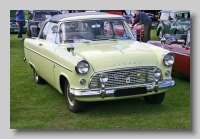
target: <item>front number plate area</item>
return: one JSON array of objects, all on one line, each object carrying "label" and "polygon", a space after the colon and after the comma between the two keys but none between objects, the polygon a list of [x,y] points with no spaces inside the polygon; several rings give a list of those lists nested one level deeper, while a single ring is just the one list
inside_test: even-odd
[{"label": "front number plate area", "polygon": [[123,89],[116,90],[114,93],[115,97],[126,96],[135,95],[142,94],[146,94],[147,92],[147,88],[145,87],[139,87],[135,88]]}]

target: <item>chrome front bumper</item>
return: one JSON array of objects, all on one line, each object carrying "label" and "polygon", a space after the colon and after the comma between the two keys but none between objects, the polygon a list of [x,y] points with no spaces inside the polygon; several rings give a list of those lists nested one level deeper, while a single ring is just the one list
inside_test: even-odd
[{"label": "chrome front bumper", "polygon": [[[103,89],[101,88],[98,90],[81,89],[76,89],[70,88],[70,93],[74,95],[75,96],[88,96],[99,95],[103,98],[107,95],[114,95],[114,92],[117,90],[124,89],[135,88],[139,87],[144,87],[144,85],[142,86],[143,85],[139,86],[128,87],[124,88],[126,87],[120,88],[110,89],[106,90],[104,87]],[[165,80],[161,83],[153,82],[152,84],[148,85],[146,85],[147,92],[153,92],[153,91],[157,92],[160,90],[158,89],[163,89],[171,87],[175,85],[175,81],[172,79],[169,79]]]}]

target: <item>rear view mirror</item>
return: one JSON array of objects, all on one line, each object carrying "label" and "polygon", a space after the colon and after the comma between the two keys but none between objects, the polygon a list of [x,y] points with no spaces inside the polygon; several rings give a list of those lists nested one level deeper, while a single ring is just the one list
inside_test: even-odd
[{"label": "rear view mirror", "polygon": [[95,24],[90,27],[94,28],[99,28],[100,26],[100,24]]}]

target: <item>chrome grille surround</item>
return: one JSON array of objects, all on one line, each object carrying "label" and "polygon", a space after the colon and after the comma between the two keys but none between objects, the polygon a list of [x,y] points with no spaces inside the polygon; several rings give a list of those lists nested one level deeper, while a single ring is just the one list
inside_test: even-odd
[{"label": "chrome grille surround", "polygon": [[[155,81],[155,78],[153,72],[157,67],[153,66],[149,66],[147,67],[141,67],[129,68],[125,68],[110,70],[99,72],[94,74],[90,79],[89,86],[88,86],[90,90],[96,89],[100,89],[100,85],[99,76],[101,73],[107,73],[108,77],[108,81],[105,83],[105,87],[106,89],[122,87],[123,86],[127,87],[137,85],[146,84],[150,84]],[[127,74],[130,73],[130,83],[126,83],[126,79],[125,75]],[[162,74],[161,77],[157,79],[160,83],[162,80]],[[142,74],[141,78],[139,78],[138,79],[137,74]],[[114,79],[114,76],[118,75],[118,79]]]}]

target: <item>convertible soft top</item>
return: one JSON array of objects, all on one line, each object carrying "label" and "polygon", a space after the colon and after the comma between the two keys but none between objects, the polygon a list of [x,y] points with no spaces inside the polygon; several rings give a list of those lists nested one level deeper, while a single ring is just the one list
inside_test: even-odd
[{"label": "convertible soft top", "polygon": [[64,18],[73,17],[81,16],[94,15],[109,15],[117,17],[121,17],[122,16],[114,15],[110,14],[101,12],[77,12],[79,13],[74,13],[60,14],[52,16],[53,17],[49,20],[52,22],[57,22]]}]

